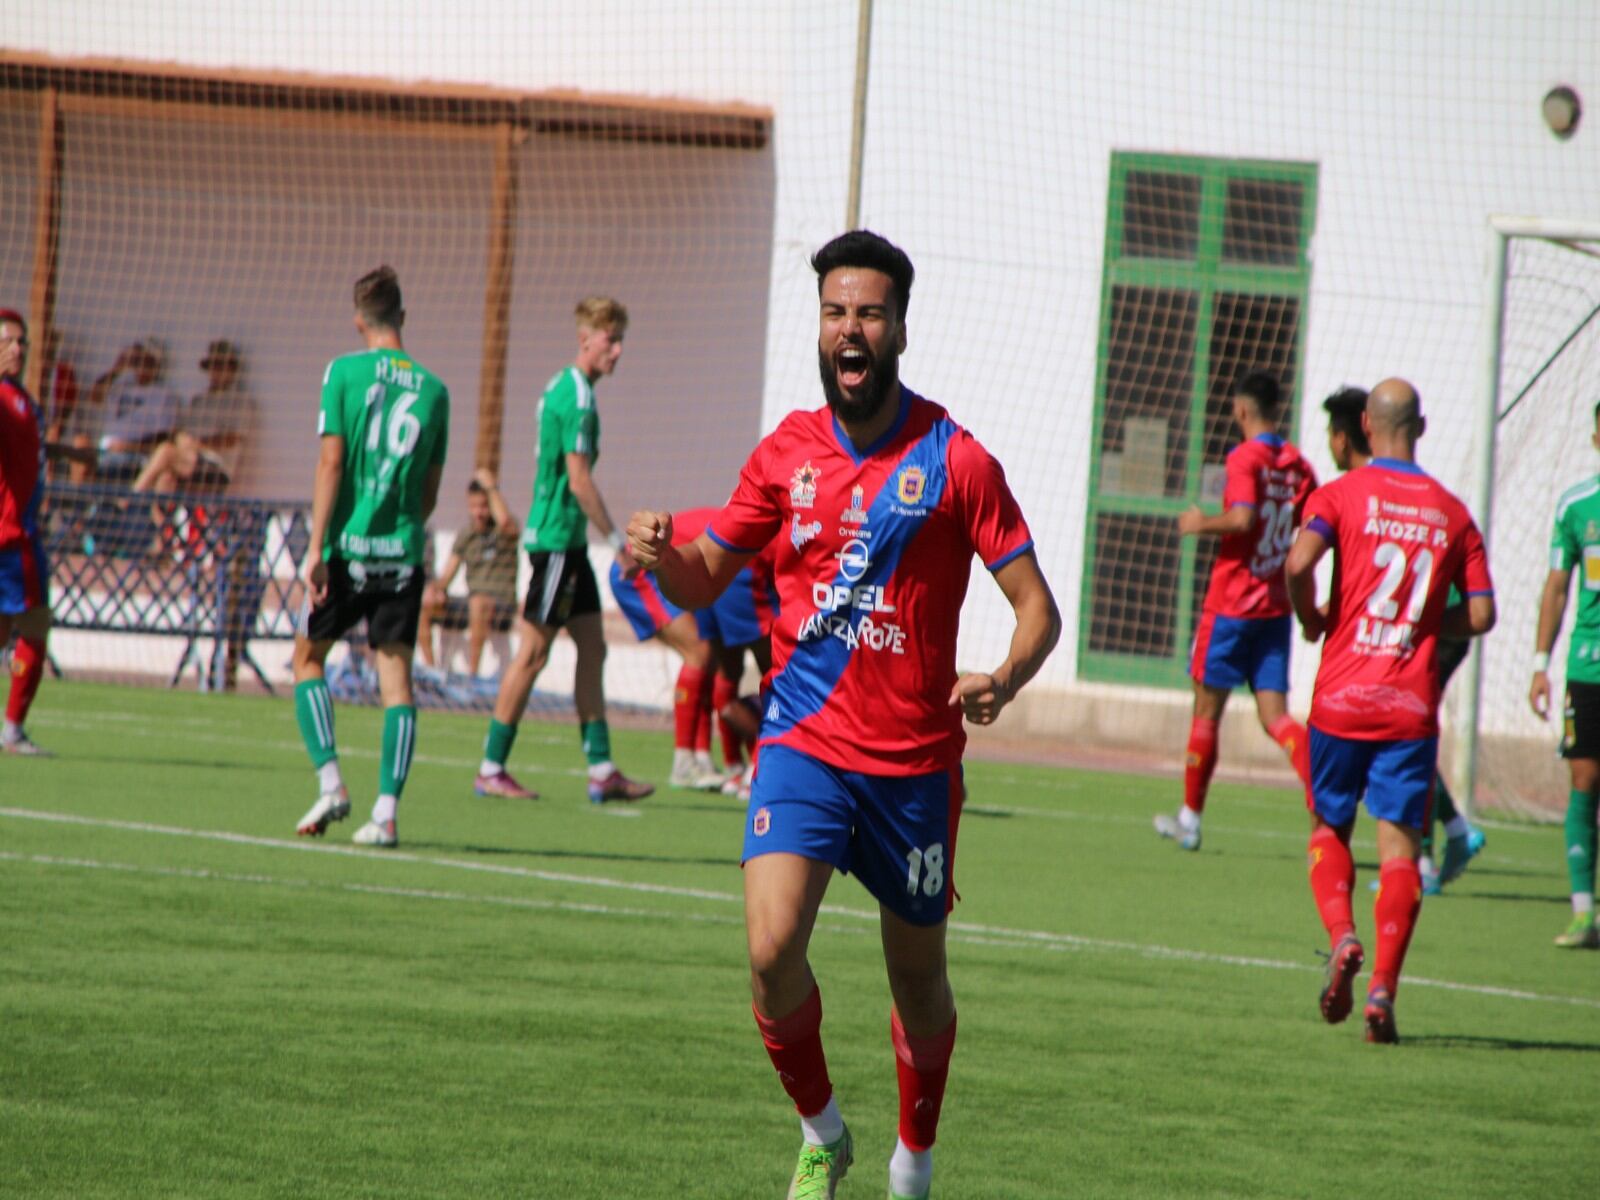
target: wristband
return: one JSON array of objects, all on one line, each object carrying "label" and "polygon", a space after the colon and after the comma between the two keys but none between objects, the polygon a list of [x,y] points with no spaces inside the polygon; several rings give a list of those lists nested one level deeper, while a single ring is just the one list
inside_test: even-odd
[{"label": "wristband", "polygon": [[608,534],[606,539],[614,552],[620,553],[626,544],[626,540],[621,532],[614,529],[611,533]]},{"label": "wristband", "polygon": [[1548,671],[1550,663],[1550,652],[1536,652],[1533,658],[1533,671],[1536,673],[1544,673]]}]

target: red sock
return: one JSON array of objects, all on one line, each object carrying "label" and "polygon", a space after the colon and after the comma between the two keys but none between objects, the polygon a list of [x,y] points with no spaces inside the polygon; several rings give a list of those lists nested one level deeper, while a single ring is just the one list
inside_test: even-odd
[{"label": "red sock", "polygon": [[679,671],[674,696],[675,747],[679,749],[691,749],[695,742],[699,698],[701,683],[705,673],[702,669],[684,664]]},{"label": "red sock", "polygon": [[954,1016],[946,1030],[930,1038],[914,1037],[904,1030],[897,1011],[891,1010],[891,1032],[896,1058],[899,1099],[899,1138],[914,1152],[925,1151],[934,1145],[957,1027]]},{"label": "red sock", "polygon": [[1188,744],[1184,780],[1185,786],[1184,805],[1198,814],[1203,812],[1210,781],[1217,762],[1217,739],[1218,721],[1195,716],[1192,722]]},{"label": "red sock", "polygon": [[712,733],[712,698],[715,673],[701,670],[698,690],[696,697],[694,744],[695,751],[709,756]]},{"label": "red sock", "polygon": [[1286,713],[1274,722],[1267,732],[1283,749],[1288,756],[1298,777],[1304,786],[1310,788],[1310,776],[1309,737],[1306,728]]},{"label": "red sock", "polygon": [[713,680],[712,707],[716,716],[718,736],[720,740],[725,764],[732,769],[743,765],[742,738],[720,715],[728,705],[736,702],[738,697],[738,683],[728,679],[718,673]]},{"label": "red sock", "polygon": [[820,1033],[822,1007],[819,988],[814,987],[807,999],[793,1012],[781,1018],[767,1018],[752,1009],[765,1046],[782,1084],[802,1117],[813,1117],[825,1108],[832,1094]]},{"label": "red sock", "polygon": [[19,637],[11,661],[12,682],[6,712],[6,719],[19,726],[23,724],[43,676],[46,656],[46,644],[44,639]]},{"label": "red sock", "polygon": [[1392,997],[1397,988],[1398,979],[1414,930],[1422,899],[1420,872],[1415,861],[1398,857],[1381,863],[1379,880],[1380,886],[1374,905],[1374,916],[1377,933],[1376,959],[1370,982],[1370,987],[1386,989]]},{"label": "red sock", "polygon": [[1329,934],[1331,944],[1336,944],[1341,937],[1354,931],[1352,908],[1352,893],[1355,875],[1354,863],[1348,847],[1330,826],[1321,826],[1312,834],[1308,846],[1308,859],[1310,883],[1319,914]]}]

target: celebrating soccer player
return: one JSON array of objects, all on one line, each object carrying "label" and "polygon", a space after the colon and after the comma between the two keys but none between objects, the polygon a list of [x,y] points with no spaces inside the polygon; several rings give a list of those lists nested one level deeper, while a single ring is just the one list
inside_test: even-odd
[{"label": "celebrating soccer player", "polygon": [[[1393,997],[1423,897],[1417,861],[1435,772],[1440,686],[1437,663],[1440,635],[1461,638],[1484,634],[1495,624],[1495,604],[1483,541],[1464,504],[1415,464],[1415,443],[1425,429],[1417,393],[1405,380],[1389,379],[1376,386],[1368,398],[1362,425],[1374,455],[1370,463],[1317,490],[1305,505],[1305,524],[1289,553],[1286,568],[1290,597],[1308,641],[1325,640],[1310,715],[1312,833],[1308,845],[1310,887],[1333,947],[1319,1003],[1325,1021],[1339,1024],[1351,1012],[1353,981],[1365,958],[1354,929],[1352,902],[1355,870],[1349,844],[1359,800],[1377,821],[1380,887],[1373,907],[1378,950],[1364,1010],[1367,1041],[1397,1042]],[[1331,549],[1335,556],[1334,591],[1325,614],[1315,605],[1315,564]],[[1452,584],[1466,601],[1447,608]]]},{"label": "celebrating soccer player", "polygon": [[504,671],[474,790],[479,795],[532,799],[536,794],[512,778],[506,765],[534,683],[546,664],[556,633],[565,627],[576,648],[574,695],[583,749],[588,762],[588,796],[592,802],[640,800],[654,792],[652,785],[627,778],[612,762],[603,683],[605,651],[598,584],[588,558],[587,527],[591,522],[610,544],[625,572],[632,567],[623,535],[614,526],[591,470],[598,459],[600,424],[593,385],[614,372],[622,352],[629,314],[618,300],[596,296],[581,300],[575,308],[578,342],[577,360],[550,379],[540,404],[538,464],[533,497],[521,544],[529,551],[532,572],[513,657]]},{"label": "celebrating soccer player", "polygon": [[[1529,700],[1536,714],[1548,720],[1550,705],[1549,662],[1565,616],[1572,570],[1581,562],[1583,567],[1578,593],[1578,608],[1567,659],[1565,719],[1561,752],[1568,762],[1571,783],[1564,829],[1573,913],[1569,926],[1554,940],[1562,948],[1600,949],[1600,929],[1595,924],[1594,897],[1596,879],[1597,811],[1600,807],[1600,479],[1593,476],[1564,491],[1557,506],[1551,545],[1550,566],[1540,606]],[[1600,450],[1600,408],[1597,404],[1592,442]]]},{"label": "celebrating soccer player", "polygon": [[1227,455],[1222,514],[1207,516],[1194,506],[1177,518],[1183,536],[1221,537],[1190,659],[1195,698],[1186,758],[1183,804],[1175,816],[1162,813],[1153,818],[1156,831],[1187,851],[1200,849],[1201,819],[1218,755],[1218,726],[1231,690],[1244,682],[1252,688],[1261,725],[1285,751],[1303,783],[1307,780],[1306,730],[1287,713],[1288,663],[1292,629],[1282,569],[1306,497],[1317,484],[1309,463],[1276,432],[1282,391],[1274,375],[1252,370],[1233,389],[1232,416],[1244,440]]},{"label": "celebrating soccer player", "polygon": [[[873,233],[855,230],[823,246],[813,258],[820,298],[819,368],[827,407],[790,415],[753,450],[728,505],[693,542],[674,548],[668,512],[635,512],[628,531],[635,555],[680,607],[703,608],[774,535],[780,537],[775,568],[783,615],[773,628],[771,672],[742,854],[755,1021],[780,1080],[799,1112],[804,1140],[789,1197],[831,1197],[853,1158],[852,1141],[833,1096],[821,1039],[822,1001],[807,955],[811,931],[833,872],[854,872],[877,901],[892,998],[891,1028],[899,1086],[899,1140],[889,1164],[889,1193],[902,1199],[928,1196],[934,1143],[956,1029],[956,1010],[946,967],[945,930],[953,898],[957,824],[962,802],[963,719],[988,725],[1038,669],[1059,637],[1060,617],[1033,553],[1031,536],[998,463],[939,406],[911,392],[898,381],[914,269],[904,252]],[[974,553],[984,562],[1015,612],[1009,655],[991,673],[957,674],[956,631]]]},{"label": "celebrating soccer player", "polygon": [[46,753],[29,738],[22,727],[44,673],[51,614],[48,599],[49,572],[37,523],[44,476],[44,452],[39,409],[21,385],[28,343],[26,321],[16,310],[0,309],[0,649],[4,648],[14,627],[18,637],[11,661],[12,680],[0,740],[0,753],[38,756]]},{"label": "celebrating soccer player", "polygon": [[[1458,810],[1443,774],[1436,770],[1431,818],[1424,828],[1418,865],[1425,895],[1440,894],[1444,885],[1457,879],[1486,844],[1486,836]],[[1325,399],[1324,408],[1329,414],[1328,441],[1331,457],[1342,472],[1367,465],[1372,456],[1362,425],[1368,393],[1362,388],[1345,386]],[[1439,687],[1442,694],[1452,676],[1470,653],[1471,639],[1440,637],[1438,657]],[[1433,860],[1435,822],[1445,824],[1446,844],[1442,863],[1436,866]],[[1460,604],[1460,595],[1452,588],[1446,608]]]},{"label": "celebrating soccer player", "polygon": [[316,468],[310,539],[305,572],[306,598],[294,650],[295,704],[300,731],[319,778],[320,797],[297,825],[300,835],[319,836],[351,810],[339,767],[330,697],[323,666],[334,642],[365,618],[368,645],[375,651],[384,712],[379,793],[369,821],[353,834],[355,843],[390,848],[397,844],[396,813],[413,757],[416,723],[411,671],[424,587],[425,523],[435,506],[448,443],[449,397],[445,384],[404,351],[401,334],[405,314],[397,274],[385,265],[362,277],[354,286],[355,326],[367,350],[333,359],[324,376],[319,420],[320,450]]}]

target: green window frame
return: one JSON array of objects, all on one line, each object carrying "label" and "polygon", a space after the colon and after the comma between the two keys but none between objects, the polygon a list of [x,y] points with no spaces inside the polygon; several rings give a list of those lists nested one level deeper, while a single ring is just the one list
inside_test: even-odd
[{"label": "green window frame", "polygon": [[1241,370],[1261,365],[1276,372],[1286,387],[1282,429],[1293,432],[1299,404],[1317,189],[1317,164],[1112,152],[1079,625],[1078,674],[1085,680],[1187,688],[1187,658],[1217,539],[1178,539],[1175,517],[1193,502],[1215,511],[1220,501],[1221,461],[1237,440],[1229,409],[1231,383]]}]

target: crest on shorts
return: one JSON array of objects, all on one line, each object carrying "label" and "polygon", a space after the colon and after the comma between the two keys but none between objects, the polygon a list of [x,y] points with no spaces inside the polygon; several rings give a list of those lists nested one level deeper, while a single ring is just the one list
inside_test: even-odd
[{"label": "crest on shorts", "polygon": [[769,810],[763,806],[754,815],[752,823],[752,831],[755,837],[765,836],[769,832],[771,825],[771,815]]},{"label": "crest on shorts", "polygon": [[796,509],[814,507],[817,485],[821,473],[808,460],[801,466],[796,468],[791,478],[790,493],[792,507]]},{"label": "crest on shorts", "polygon": [[897,496],[902,503],[912,505],[919,503],[923,497],[927,480],[925,472],[918,466],[905,466],[900,472],[897,479]]}]

